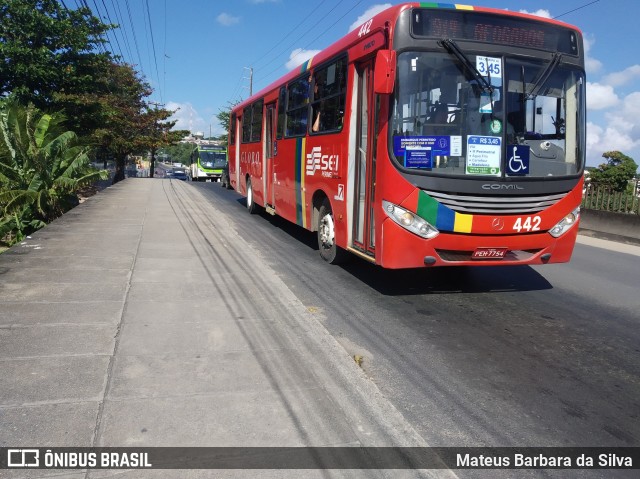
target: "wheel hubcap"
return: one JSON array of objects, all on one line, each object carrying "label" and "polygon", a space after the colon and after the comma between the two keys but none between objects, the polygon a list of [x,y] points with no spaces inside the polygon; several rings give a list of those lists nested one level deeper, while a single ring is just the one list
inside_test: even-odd
[{"label": "wheel hubcap", "polygon": [[334,228],[333,219],[331,215],[327,214],[322,219],[320,225],[320,239],[324,247],[329,248],[333,246],[334,240]]}]

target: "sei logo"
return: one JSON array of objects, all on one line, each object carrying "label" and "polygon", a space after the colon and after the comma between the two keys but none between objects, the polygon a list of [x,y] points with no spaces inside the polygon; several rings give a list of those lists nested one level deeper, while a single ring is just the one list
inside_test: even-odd
[{"label": "sei logo", "polygon": [[314,147],[310,153],[306,155],[306,174],[310,176],[314,175],[316,171],[321,171],[322,176],[331,177],[338,171],[339,159],[339,155],[323,155],[321,147]]}]

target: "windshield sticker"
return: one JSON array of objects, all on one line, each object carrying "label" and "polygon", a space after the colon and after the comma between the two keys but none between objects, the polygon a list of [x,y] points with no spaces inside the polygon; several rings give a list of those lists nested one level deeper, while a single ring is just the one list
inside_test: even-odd
[{"label": "windshield sticker", "polygon": [[501,97],[500,90],[495,88],[491,94],[485,92],[481,93],[480,99],[480,103],[479,112],[483,114],[488,114],[493,113],[494,103],[500,101]]},{"label": "windshield sticker", "polygon": [[462,156],[462,136],[452,136],[450,137],[449,137],[451,142],[450,145],[450,156]]},{"label": "windshield sticker", "polygon": [[490,129],[493,134],[500,134],[502,130],[502,124],[500,120],[496,119],[495,119],[490,122]]},{"label": "windshield sticker", "polygon": [[501,161],[502,139],[499,137],[470,135],[467,138],[467,158],[466,173],[472,175],[482,175],[499,176],[501,173],[500,167]]},{"label": "windshield sticker", "polygon": [[510,176],[523,176],[529,174],[530,150],[530,146],[526,145],[507,145],[507,152],[508,157],[507,162],[507,174]]},{"label": "windshield sticker", "polygon": [[480,99],[480,105],[479,112],[481,113],[485,113],[489,114],[493,112],[493,107],[490,95],[486,93],[482,93]]},{"label": "windshield sticker", "polygon": [[482,76],[490,80],[490,84],[495,87],[502,87],[502,63],[501,58],[477,56],[476,59],[476,68]]},{"label": "windshield sticker", "polygon": [[462,136],[434,136],[432,137],[394,137],[394,152],[397,158],[404,158],[404,166],[408,168],[432,168],[432,158],[439,156],[462,156]]},{"label": "windshield sticker", "polygon": [[432,168],[431,149],[421,146],[408,146],[405,153],[404,162],[404,166],[407,168],[417,168],[428,169]]}]

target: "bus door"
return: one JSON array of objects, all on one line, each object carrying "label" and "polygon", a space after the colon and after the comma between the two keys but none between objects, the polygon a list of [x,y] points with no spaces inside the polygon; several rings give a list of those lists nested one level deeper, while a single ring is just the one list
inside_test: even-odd
[{"label": "bus door", "polygon": [[373,257],[375,252],[374,196],[375,192],[375,112],[373,86],[373,61],[369,60],[356,66],[357,95],[356,150],[355,181],[354,196],[353,247],[365,254]]},{"label": "bus door", "polygon": [[276,180],[275,175],[275,164],[277,152],[276,133],[276,103],[266,104],[265,141],[264,148],[266,161],[265,188],[265,206],[270,214],[275,212],[269,210],[268,206],[275,207],[275,198],[274,185]]}]

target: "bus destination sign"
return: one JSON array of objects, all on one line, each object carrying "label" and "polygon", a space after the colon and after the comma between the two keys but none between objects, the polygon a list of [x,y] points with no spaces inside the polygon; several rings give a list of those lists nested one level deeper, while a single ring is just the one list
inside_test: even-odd
[{"label": "bus destination sign", "polygon": [[477,12],[455,11],[440,11],[432,9],[415,9],[412,18],[412,32],[415,37],[431,37],[439,39],[456,39],[532,48],[574,55],[578,54],[578,39],[575,31],[561,26],[530,21],[524,18],[505,17]]}]

